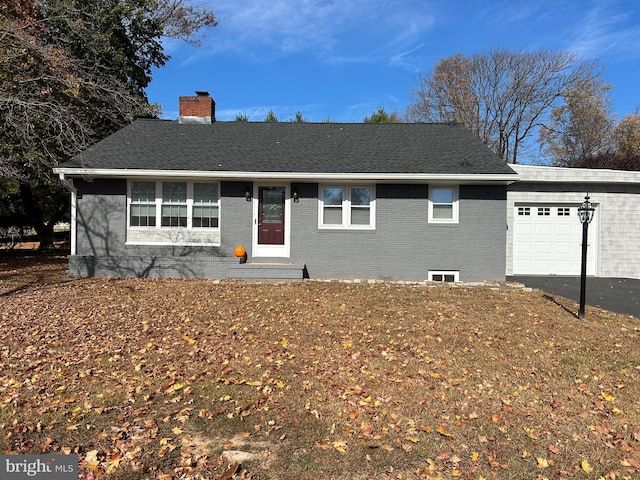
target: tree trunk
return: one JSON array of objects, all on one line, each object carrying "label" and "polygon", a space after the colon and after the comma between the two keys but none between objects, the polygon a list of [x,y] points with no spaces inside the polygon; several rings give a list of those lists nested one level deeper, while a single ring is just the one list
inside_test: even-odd
[{"label": "tree trunk", "polygon": [[27,224],[31,225],[35,230],[38,237],[39,243],[38,250],[52,249],[54,245],[53,240],[53,221],[48,225],[44,222],[42,213],[36,204],[31,187],[28,183],[20,182],[20,193],[25,213],[27,217]]}]

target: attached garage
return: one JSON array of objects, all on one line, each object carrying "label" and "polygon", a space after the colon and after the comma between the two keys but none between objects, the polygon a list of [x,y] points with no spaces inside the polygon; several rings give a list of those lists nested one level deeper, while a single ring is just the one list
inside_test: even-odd
[{"label": "attached garage", "polygon": [[508,186],[507,206],[506,275],[543,275],[580,276],[581,263],[582,226],[578,219],[577,210],[587,193],[596,209],[593,221],[589,226],[587,274],[593,276],[623,278],[640,278],[640,172],[611,170],[579,169],[523,165],[511,165],[519,176],[519,180]]},{"label": "attached garage", "polygon": [[[580,274],[581,265],[582,226],[579,221],[577,211],[578,205],[531,203],[515,205],[513,215],[513,274],[518,275],[559,275],[568,276]],[[596,275],[597,241],[597,208],[593,222],[589,225],[587,275]]]}]

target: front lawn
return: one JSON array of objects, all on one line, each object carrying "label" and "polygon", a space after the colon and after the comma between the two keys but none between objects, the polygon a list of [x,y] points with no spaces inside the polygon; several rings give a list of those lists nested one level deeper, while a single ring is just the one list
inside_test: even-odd
[{"label": "front lawn", "polygon": [[[470,289],[405,285],[361,285],[311,282],[264,284],[206,280],[102,279],[69,280],[63,276],[65,258],[53,256],[17,262],[15,257],[0,257],[0,454],[76,453],[81,458],[80,478],[129,479],[207,478],[300,479],[599,479],[640,479],[640,324],[636,319],[588,307],[586,322],[575,318],[576,303],[538,291]],[[237,461],[234,451],[252,455]]]}]

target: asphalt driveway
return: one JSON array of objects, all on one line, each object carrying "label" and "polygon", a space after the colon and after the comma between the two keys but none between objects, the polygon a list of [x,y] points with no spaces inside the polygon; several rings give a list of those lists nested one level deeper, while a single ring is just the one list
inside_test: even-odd
[{"label": "asphalt driveway", "polygon": [[[640,320],[640,280],[623,278],[608,278],[586,277],[586,291],[585,296],[587,305],[594,306],[608,310],[634,316]],[[526,286],[571,299],[579,303],[580,295],[580,277],[536,276],[513,276],[506,279],[521,283]]]}]

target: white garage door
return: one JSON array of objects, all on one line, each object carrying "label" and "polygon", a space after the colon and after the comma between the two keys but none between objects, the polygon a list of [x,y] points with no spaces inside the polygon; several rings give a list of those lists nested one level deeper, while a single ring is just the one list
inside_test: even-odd
[{"label": "white garage door", "polygon": [[[577,211],[578,205],[528,204],[516,204],[514,214],[514,274],[547,275],[565,275],[569,276],[580,275],[581,269],[581,259],[582,225],[578,218]],[[588,241],[587,275],[596,275],[597,242],[597,208],[594,218],[589,226]]]}]

